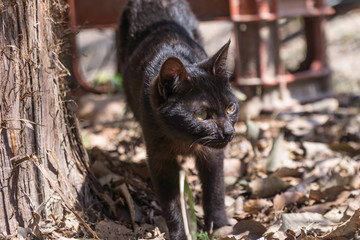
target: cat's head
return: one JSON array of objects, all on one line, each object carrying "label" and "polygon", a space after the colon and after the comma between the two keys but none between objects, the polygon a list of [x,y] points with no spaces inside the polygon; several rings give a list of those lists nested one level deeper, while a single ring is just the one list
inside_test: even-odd
[{"label": "cat's head", "polygon": [[158,77],[152,81],[150,98],[152,107],[154,110],[158,119],[162,122],[168,132],[176,139],[190,143],[199,144],[215,148],[223,148],[231,141],[234,135],[234,125],[238,117],[238,102],[231,90],[229,83],[229,74],[226,65],[227,54],[230,42],[229,40],[214,56],[196,64],[188,65],[184,65],[182,61],[175,57],[170,57],[163,63]]}]

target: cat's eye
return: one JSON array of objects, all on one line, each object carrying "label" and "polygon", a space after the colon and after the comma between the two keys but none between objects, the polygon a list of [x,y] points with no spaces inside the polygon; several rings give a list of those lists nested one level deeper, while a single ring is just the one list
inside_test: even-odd
[{"label": "cat's eye", "polygon": [[235,112],[236,108],[236,107],[235,103],[234,103],[230,104],[230,106],[226,109],[226,113],[229,114],[231,114]]},{"label": "cat's eye", "polygon": [[195,115],[197,119],[201,121],[207,119],[208,115],[207,111],[205,110],[199,110],[195,112]]}]

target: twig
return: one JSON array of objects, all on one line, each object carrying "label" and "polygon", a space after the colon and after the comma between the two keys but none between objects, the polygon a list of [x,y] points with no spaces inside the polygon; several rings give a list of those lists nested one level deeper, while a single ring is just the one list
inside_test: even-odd
[{"label": "twig", "polygon": [[11,143],[12,147],[12,152],[14,156],[17,156],[16,142],[15,135],[13,130],[10,130]]},{"label": "twig", "polygon": [[136,229],[135,216],[135,210],[134,206],[133,201],[126,185],[125,184],[121,184],[120,187],[120,189],[125,197],[128,207],[129,207],[130,215],[134,231]]},{"label": "twig", "polygon": [[185,177],[185,171],[183,170],[181,170],[179,175],[180,187],[180,201],[181,209],[185,232],[187,239],[187,240],[191,240],[192,239],[191,237],[188,220],[186,208],[185,199],[184,189]]},{"label": "twig", "polygon": [[40,171],[43,175],[48,181],[51,187],[58,193],[60,197],[63,201],[65,205],[76,217],[84,226],[93,236],[96,239],[100,239],[97,235],[91,228],[75,210],[70,206],[69,202],[70,202],[59,187],[57,186],[56,185],[54,180],[50,177],[45,169],[39,164],[38,159],[33,153],[29,158],[31,158],[30,159]]}]

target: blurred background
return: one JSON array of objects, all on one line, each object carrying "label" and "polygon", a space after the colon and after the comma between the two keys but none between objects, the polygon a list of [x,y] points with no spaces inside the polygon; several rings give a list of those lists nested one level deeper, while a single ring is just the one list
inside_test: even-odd
[{"label": "blurred background", "polygon": [[[223,1],[223,3],[210,2],[207,10],[200,2],[194,1],[190,2],[192,7],[200,19],[200,30],[203,35],[205,49],[210,56],[231,37],[232,41],[228,67],[234,72],[233,81],[234,87],[239,90],[238,95],[240,99],[249,101],[253,98],[258,110],[267,111],[281,110],[302,103],[312,102],[339,94],[360,95],[360,69],[357,65],[357,57],[360,53],[360,1],[354,0],[334,0],[320,1],[316,0],[276,1],[259,1]],[[76,27],[75,48],[78,63],[75,67],[79,72],[79,76],[92,88],[107,92],[121,91],[121,76],[118,71],[116,44],[116,22],[112,24],[99,22],[87,18],[86,14],[91,15],[91,7],[76,0],[73,6],[83,13],[78,14],[72,24]]]}]

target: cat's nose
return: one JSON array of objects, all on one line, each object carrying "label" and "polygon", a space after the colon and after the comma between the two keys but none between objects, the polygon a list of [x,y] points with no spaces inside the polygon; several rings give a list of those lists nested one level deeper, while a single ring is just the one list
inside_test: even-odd
[{"label": "cat's nose", "polygon": [[226,121],[224,124],[223,130],[223,134],[224,138],[225,139],[229,141],[234,137],[234,129],[232,125],[231,126],[230,122]]}]

